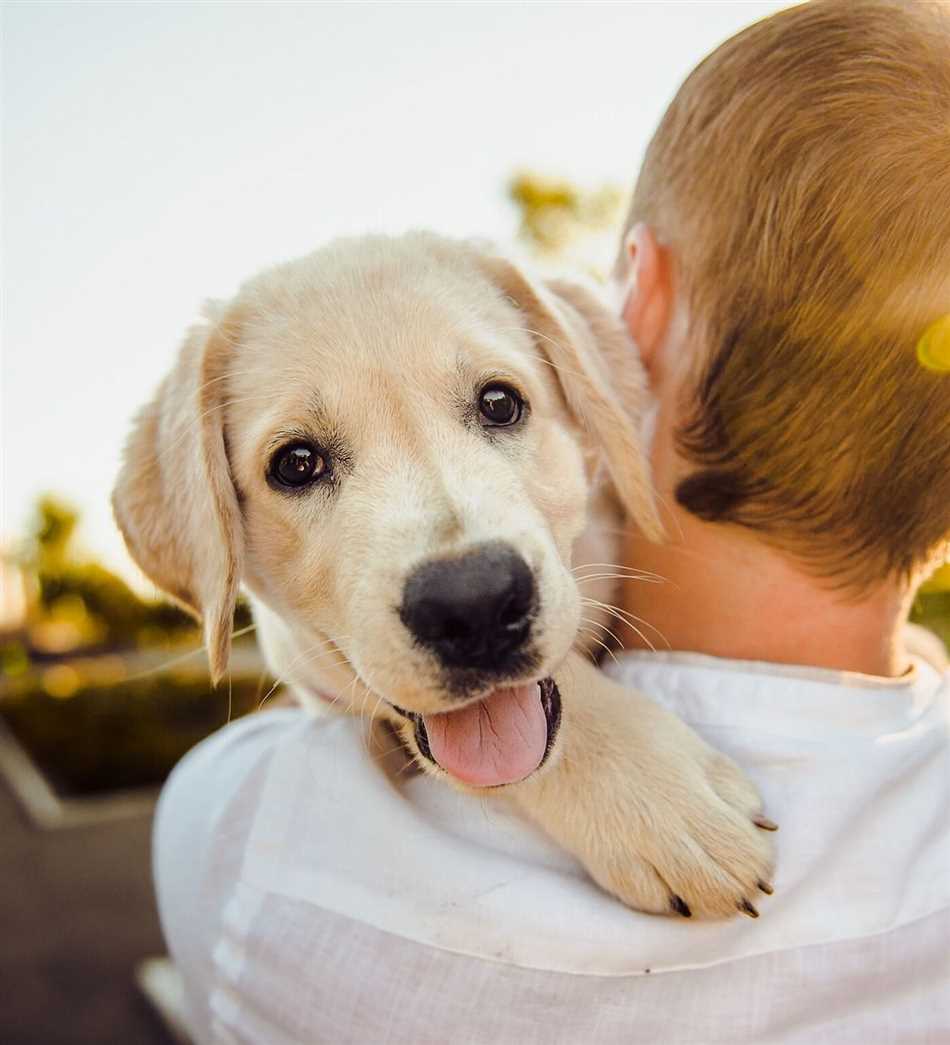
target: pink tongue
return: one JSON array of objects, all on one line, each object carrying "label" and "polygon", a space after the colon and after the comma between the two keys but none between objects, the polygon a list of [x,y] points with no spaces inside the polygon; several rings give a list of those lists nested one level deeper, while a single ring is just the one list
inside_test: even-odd
[{"label": "pink tongue", "polygon": [[536,769],[542,760],[547,742],[547,722],[541,703],[540,688],[536,682],[525,686],[495,690],[486,698],[458,711],[425,716],[424,720],[432,756],[443,769],[465,783],[476,786],[494,786],[519,781]]}]

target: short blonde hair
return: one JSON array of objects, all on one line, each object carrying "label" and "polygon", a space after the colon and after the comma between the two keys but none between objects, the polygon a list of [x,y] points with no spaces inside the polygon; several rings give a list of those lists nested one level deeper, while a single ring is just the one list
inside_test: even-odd
[{"label": "short blonde hair", "polygon": [[704,347],[678,442],[693,470],[676,488],[677,501],[700,518],[749,527],[839,584],[862,588],[894,574],[913,578],[943,549],[950,532],[950,374],[925,370],[916,360],[915,345],[927,326],[950,309],[950,28],[946,5],[932,0],[814,0],[756,23],[719,47],[685,80],[649,145],[627,224],[645,221],[671,249],[675,274]]}]

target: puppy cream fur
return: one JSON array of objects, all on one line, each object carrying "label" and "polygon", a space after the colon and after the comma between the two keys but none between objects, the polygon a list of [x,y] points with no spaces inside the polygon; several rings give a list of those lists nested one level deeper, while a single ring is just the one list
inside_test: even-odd
[{"label": "puppy cream fur", "polygon": [[[213,676],[226,671],[233,606],[241,583],[251,596],[260,637],[271,667],[305,703],[329,693],[338,709],[385,718],[416,753],[413,729],[391,706],[432,714],[459,706],[432,654],[414,642],[396,612],[408,572],[422,561],[499,540],[516,549],[532,569],[539,597],[533,633],[540,666],[509,686],[552,675],[562,693],[562,725],[547,763],[527,779],[499,790],[579,857],[600,885],[633,907],[665,913],[685,905],[699,916],[732,916],[770,874],[770,848],[750,819],[760,810],[758,796],[736,767],[646,698],[614,685],[592,666],[578,637],[582,616],[606,624],[605,611],[583,604],[572,565],[614,561],[615,530],[631,520],[652,537],[662,533],[636,428],[644,403],[644,378],[622,330],[590,292],[562,283],[540,283],[491,250],[420,234],[347,240],[261,274],[190,332],[174,369],[136,421],[114,496],[115,514],[132,554],[152,580],[203,619]],[[278,446],[303,435],[329,450],[333,476],[300,495],[276,491],[267,480],[268,464]],[[493,380],[516,386],[529,407],[517,434],[483,432],[470,419],[477,390]],[[613,582],[604,576],[583,585],[583,594],[607,603]]]}]

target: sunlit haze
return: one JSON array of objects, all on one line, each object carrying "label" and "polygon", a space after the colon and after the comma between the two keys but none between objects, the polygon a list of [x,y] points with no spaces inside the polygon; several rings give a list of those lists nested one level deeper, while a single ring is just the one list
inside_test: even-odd
[{"label": "sunlit haze", "polygon": [[271,262],[301,254],[340,234],[425,227],[451,234],[511,240],[517,221],[504,189],[513,171],[526,168],[592,185],[608,180],[630,184],[651,131],[679,82],[703,55],[735,30],[785,4],[696,2],[605,4],[5,4],[3,14],[3,503],[0,533],[5,541],[22,532],[37,494],[54,490],[82,508],[82,544],[125,572],[130,571],[107,500],[131,414],[151,395],[204,297],[229,295],[246,276]]}]

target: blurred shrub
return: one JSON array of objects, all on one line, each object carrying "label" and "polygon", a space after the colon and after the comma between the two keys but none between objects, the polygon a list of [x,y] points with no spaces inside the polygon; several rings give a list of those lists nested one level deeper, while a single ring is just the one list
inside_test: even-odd
[{"label": "blurred shrub", "polygon": [[57,791],[69,796],[157,784],[164,780],[174,765],[193,745],[230,720],[255,709],[261,697],[259,681],[246,679],[212,690],[206,678],[166,672],[113,685],[106,681],[89,683],[84,680],[82,664],[59,664],[46,669],[43,675],[23,677],[7,689],[0,704],[1,715]]},{"label": "blurred shrub", "polygon": [[[75,548],[74,537],[79,514],[61,499],[47,495],[38,501],[33,525],[16,557],[27,584],[26,642],[33,656],[60,655],[76,651],[106,650],[130,648],[171,647],[200,639],[199,627],[191,616],[168,601],[141,599],[122,579],[100,564],[82,557]],[[235,629],[241,629],[250,624],[250,612],[242,603],[235,616]]]},{"label": "blurred shrub", "polygon": [[924,626],[935,632],[943,641],[950,652],[950,590],[918,594],[915,600],[910,617],[911,620]]},{"label": "blurred shrub", "polygon": [[911,620],[928,628],[936,633],[950,650],[950,561],[937,569],[921,586],[916,595],[910,616]]},{"label": "blurred shrub", "polygon": [[[167,602],[142,600],[125,582],[100,564],[82,558],[74,547],[78,513],[56,497],[44,497],[38,502],[34,523],[3,578],[22,580],[23,597],[15,600],[20,610],[4,615],[0,644],[0,715],[56,788],[70,795],[160,783],[188,748],[231,719],[254,709],[267,682],[261,659],[245,644],[236,644],[232,680],[213,691],[206,670],[200,630],[189,615]],[[236,629],[247,629],[251,616],[244,605],[236,615]],[[196,655],[170,658],[165,651],[192,646]]]},{"label": "blurred shrub", "polygon": [[926,595],[950,592],[950,561],[937,569],[924,583],[920,589],[920,593]]}]

